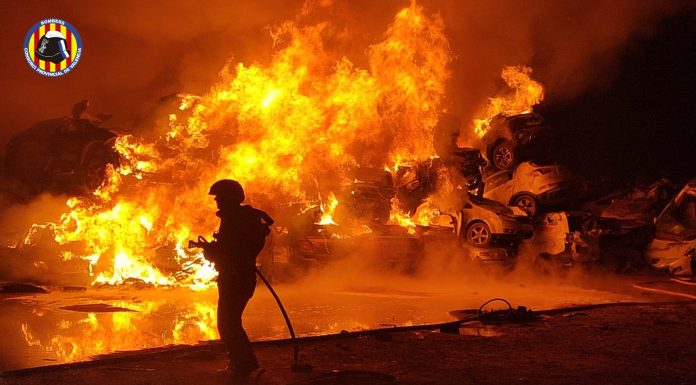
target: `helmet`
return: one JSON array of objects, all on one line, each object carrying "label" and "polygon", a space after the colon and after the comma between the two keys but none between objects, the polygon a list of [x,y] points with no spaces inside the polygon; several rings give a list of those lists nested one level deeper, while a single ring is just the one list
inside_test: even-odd
[{"label": "helmet", "polygon": [[39,59],[51,62],[55,64],[58,64],[70,56],[66,46],[66,40],[62,33],[55,31],[50,31],[43,35],[39,40],[35,54]]},{"label": "helmet", "polygon": [[220,196],[224,196],[240,204],[244,201],[245,197],[244,191],[240,183],[234,180],[228,179],[222,179],[212,184],[209,191],[209,195]]}]

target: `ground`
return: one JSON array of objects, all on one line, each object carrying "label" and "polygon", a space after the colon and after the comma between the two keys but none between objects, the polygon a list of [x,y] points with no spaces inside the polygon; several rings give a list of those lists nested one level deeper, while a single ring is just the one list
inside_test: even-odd
[{"label": "ground", "polygon": [[[364,370],[392,374],[401,385],[456,384],[696,384],[696,359],[696,305],[692,301],[678,304],[655,304],[635,306],[615,306],[550,315],[531,322],[487,325],[476,322],[461,325],[458,334],[443,333],[438,330],[414,330],[358,336],[327,337],[301,344],[300,362],[310,362],[314,369],[308,373],[292,373],[289,368],[292,361],[291,345],[275,342],[256,346],[261,365],[267,370],[249,382],[259,384],[377,384],[390,382],[368,381],[319,381],[310,379],[335,370]],[[218,344],[206,346],[116,356],[87,363],[7,372],[0,376],[0,384],[178,384],[225,384],[231,381],[215,371],[225,366],[225,357]]]}]

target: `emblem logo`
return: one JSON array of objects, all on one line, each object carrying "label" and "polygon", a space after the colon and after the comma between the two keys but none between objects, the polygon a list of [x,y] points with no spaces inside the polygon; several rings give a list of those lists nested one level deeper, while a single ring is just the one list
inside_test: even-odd
[{"label": "emblem logo", "polygon": [[82,52],[82,41],[76,29],[70,24],[60,19],[51,18],[43,20],[35,24],[27,33],[24,44],[24,50],[25,58],[32,69],[42,75],[52,77],[62,76],[73,70],[81,58]]}]

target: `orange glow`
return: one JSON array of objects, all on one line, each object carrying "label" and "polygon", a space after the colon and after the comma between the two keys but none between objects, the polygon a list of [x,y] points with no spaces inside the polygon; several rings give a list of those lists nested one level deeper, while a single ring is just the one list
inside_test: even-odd
[{"label": "orange glow", "polygon": [[182,314],[172,321],[162,334],[143,333],[143,330],[149,329],[153,322],[153,313],[166,309],[166,303],[147,301],[141,303],[114,301],[110,306],[127,308],[134,311],[106,313],[87,313],[80,319],[74,321],[62,320],[55,326],[62,332],[47,339],[40,338],[31,328],[29,324],[23,323],[21,329],[27,346],[38,346],[44,351],[53,353],[59,362],[73,362],[109,352],[138,350],[154,346],[174,344],[196,344],[201,341],[218,339],[216,315],[216,307],[214,302],[196,302],[192,306],[182,310]]},{"label": "orange glow", "polygon": [[508,66],[503,68],[501,76],[507,84],[514,92],[509,95],[490,98],[483,117],[474,120],[474,132],[479,138],[484,136],[488,129],[492,118],[499,114],[510,115],[532,112],[532,108],[543,100],[544,96],[544,90],[542,84],[536,81],[531,78],[532,70],[530,67],[522,66]]},{"label": "orange glow", "polygon": [[218,179],[231,178],[240,181],[246,189],[249,202],[263,208],[287,209],[294,204],[310,206],[312,197],[325,197],[322,222],[331,223],[338,201],[331,191],[353,177],[346,171],[358,165],[376,167],[396,163],[400,159],[426,159],[433,156],[432,132],[439,118],[451,56],[442,21],[438,15],[428,15],[414,2],[397,14],[380,41],[367,49],[369,68],[358,68],[348,57],[339,56],[324,49],[323,42],[330,32],[326,23],[302,27],[288,21],[273,29],[272,36],[277,51],[268,65],[238,63],[223,69],[221,81],[202,97],[188,96],[183,98],[180,109],[188,112],[185,119],[171,113],[166,134],[154,142],[128,135],[119,138],[115,146],[123,159],[118,169],[108,169],[106,182],[95,193],[93,198],[71,198],[59,223],[54,224],[56,240],[61,244],[77,241],[84,243],[84,252],[70,254],[89,261],[94,282],[116,285],[132,282],[142,282],[156,286],[185,286],[200,290],[209,286],[217,274],[213,265],[205,259],[200,251],[186,249],[188,240],[210,235],[218,226],[214,201],[207,196],[209,186]]},{"label": "orange glow", "polygon": [[409,234],[414,234],[415,232],[416,223],[411,219],[410,213],[406,213],[401,209],[399,208],[397,199],[393,197],[391,204],[391,209],[388,224],[398,225],[407,229]]},{"label": "orange glow", "polygon": [[339,202],[333,193],[329,193],[328,199],[326,203],[322,203],[320,207],[322,214],[320,221],[316,224],[323,225],[336,224],[333,219],[334,214]]},{"label": "orange glow", "polygon": [[388,223],[398,225],[407,228],[409,234],[415,234],[415,230],[416,226],[428,226],[433,224],[440,215],[440,209],[435,206],[430,199],[427,199],[417,207],[416,212],[412,215],[401,210],[398,205],[398,202],[395,197],[392,202],[389,220]]}]

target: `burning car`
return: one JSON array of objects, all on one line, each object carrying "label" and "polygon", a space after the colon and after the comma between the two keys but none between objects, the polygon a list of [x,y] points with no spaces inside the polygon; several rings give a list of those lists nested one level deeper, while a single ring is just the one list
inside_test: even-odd
[{"label": "burning car", "polygon": [[537,149],[533,144],[539,140],[545,130],[544,120],[538,113],[524,113],[510,116],[503,114],[499,114],[492,118],[486,133],[481,139],[485,150],[485,154],[494,167],[500,170],[507,170],[511,169],[521,160],[528,157],[531,153],[535,153]]},{"label": "burning car", "polygon": [[358,219],[366,223],[372,222],[385,224],[389,218],[391,206],[391,200],[396,195],[396,190],[393,185],[391,174],[387,171],[368,168],[361,168],[355,172],[355,180],[341,187],[338,197],[342,204],[337,207],[336,218],[340,223],[344,223],[345,221]]},{"label": "burning car", "polygon": [[350,256],[360,256],[366,264],[374,266],[392,267],[409,272],[421,260],[423,253],[423,240],[410,233],[403,227],[396,225],[385,225],[373,222],[368,225],[352,225],[320,224],[321,211],[317,209],[311,209],[292,219],[286,230],[274,241],[279,247],[284,249],[288,259],[278,262],[286,262],[294,267],[307,268],[315,266],[324,266]]},{"label": "burning car", "polygon": [[665,270],[672,274],[681,275],[692,275],[696,270],[696,178],[685,184],[683,189],[670,201],[655,220],[656,235],[646,250],[646,254],[653,267],[659,270]]},{"label": "burning car", "polygon": [[578,197],[581,190],[580,185],[573,181],[570,174],[562,165],[541,165],[531,162],[522,162],[513,170],[503,170],[495,172],[484,177],[485,187],[484,197],[512,206],[518,207],[530,216],[535,216],[542,206],[552,206],[571,202]]},{"label": "burning car", "polygon": [[440,186],[444,183],[448,176],[448,171],[443,162],[440,158],[434,158],[426,161],[416,162],[410,162],[402,164],[397,168],[394,176],[396,191],[396,197],[406,212],[415,212],[418,206],[423,203],[427,197],[437,191]]},{"label": "burning car", "polygon": [[469,200],[463,204],[462,209],[457,213],[456,232],[460,238],[466,239],[469,244],[480,248],[484,248],[496,243],[509,245],[517,243],[522,240],[532,236],[532,227],[528,216],[515,214],[512,209],[492,200],[477,197],[469,193]]},{"label": "burning car", "polygon": [[6,175],[18,185],[20,191],[25,191],[32,195],[45,191],[79,193],[90,192],[99,187],[104,180],[107,164],[118,165],[119,156],[113,146],[118,134],[98,125],[104,120],[85,116],[84,112],[88,104],[84,101],[75,105],[73,113],[70,117],[60,118],[39,122],[30,128],[12,137],[6,147]]}]

